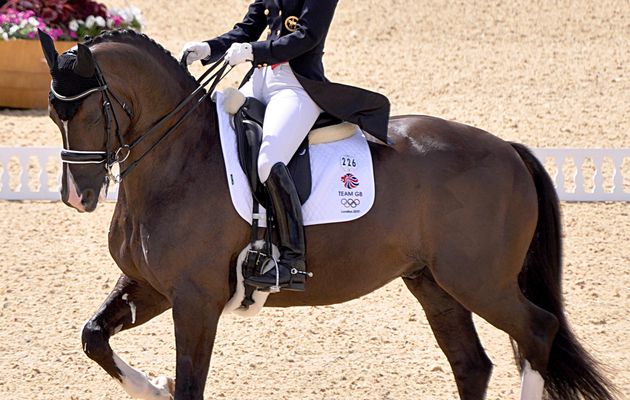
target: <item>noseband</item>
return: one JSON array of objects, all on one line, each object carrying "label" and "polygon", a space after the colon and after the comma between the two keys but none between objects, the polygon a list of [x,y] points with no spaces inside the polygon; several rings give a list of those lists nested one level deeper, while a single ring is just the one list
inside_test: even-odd
[{"label": "noseband", "polygon": [[[82,100],[95,93],[102,92],[103,98],[103,115],[105,116],[106,126],[105,130],[107,145],[106,150],[92,151],[83,151],[67,149],[62,150],[61,157],[63,163],[74,164],[104,164],[110,176],[113,165],[124,161],[124,159],[120,158],[121,150],[125,147],[117,118],[112,109],[110,95],[115,98],[118,103],[131,119],[132,114],[126,104],[120,102],[109,90],[100,68],[96,64],[96,76],[99,86],[73,96],[65,96],[56,92],[51,81],[50,91],[57,100],[65,102],[73,102]],[[115,121],[116,129],[116,135],[122,147],[115,152],[111,151],[112,124],[112,120]],[[124,158],[128,157],[129,153],[128,151]]]},{"label": "noseband", "polygon": [[[196,82],[200,85],[171,111],[161,118],[148,130],[130,143],[126,143],[120,131],[120,125],[112,106],[111,97],[115,100],[125,112],[130,121],[133,116],[132,110],[124,103],[119,100],[110,90],[98,63],[94,60],[97,79],[99,86],[73,96],[65,96],[57,93],[51,83],[50,93],[58,100],[64,102],[72,102],[83,100],[93,94],[101,92],[105,124],[106,150],[87,151],[73,150],[64,147],[61,153],[61,159],[63,163],[72,164],[104,164],[107,173],[107,177],[117,183],[130,173],[143,158],[172,132],[178,128],[184,121],[216,88],[219,83],[233,68],[227,69],[228,64],[223,62],[224,57],[216,61]],[[152,133],[156,131],[194,99],[197,94],[203,91],[212,82],[210,87],[189,110],[180,117],[174,125],[164,132],[160,138],[123,170],[117,176],[113,172],[113,168],[116,164],[121,165],[129,158],[134,147]],[[112,120],[115,125],[115,137],[118,141],[119,147],[113,151],[113,143]],[[207,76],[222,64],[222,65],[213,75],[206,79]]]}]

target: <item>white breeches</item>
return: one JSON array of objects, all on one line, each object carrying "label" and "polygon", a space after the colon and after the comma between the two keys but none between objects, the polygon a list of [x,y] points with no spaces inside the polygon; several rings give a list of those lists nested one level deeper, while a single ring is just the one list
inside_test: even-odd
[{"label": "white breeches", "polygon": [[268,67],[255,69],[250,79],[240,90],[245,96],[254,97],[267,105],[263,127],[263,138],[258,161],[258,172],[260,181],[264,183],[269,176],[272,166],[279,162],[287,164],[309,132],[322,111],[318,105],[313,101],[303,88],[295,76],[288,63],[283,63],[274,68]]}]

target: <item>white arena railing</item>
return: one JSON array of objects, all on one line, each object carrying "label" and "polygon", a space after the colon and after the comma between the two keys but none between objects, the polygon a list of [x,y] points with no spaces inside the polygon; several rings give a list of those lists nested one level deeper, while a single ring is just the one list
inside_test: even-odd
[{"label": "white arena railing", "polygon": [[[0,200],[60,200],[60,187],[62,170],[60,156],[60,148],[46,147],[0,147]],[[117,186],[111,186],[108,195],[109,200],[116,200]]]},{"label": "white arena railing", "polygon": [[[560,200],[581,202],[586,201],[630,201],[630,149],[578,149],[556,148],[540,148],[532,150],[545,166],[554,181]],[[59,192],[61,171],[60,148],[0,147],[0,200],[60,200]],[[116,197],[116,187],[110,187],[108,198],[113,201]]]}]

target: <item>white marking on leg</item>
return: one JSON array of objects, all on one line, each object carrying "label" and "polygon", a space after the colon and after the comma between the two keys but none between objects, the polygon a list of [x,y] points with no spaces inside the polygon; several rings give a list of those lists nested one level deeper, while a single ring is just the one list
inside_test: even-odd
[{"label": "white marking on leg", "polygon": [[124,293],[122,297],[123,300],[126,301],[130,308],[131,312],[131,323],[134,324],[135,324],[136,320],[136,312],[137,312],[135,304],[131,301],[128,300],[128,296],[129,297],[127,293]]},{"label": "white marking on leg", "polygon": [[[87,324],[88,324],[89,320],[86,320],[86,321],[83,325],[79,333],[79,336],[82,337],[84,331]],[[88,354],[87,347],[87,343],[86,341],[83,345],[83,351],[87,354]]]},{"label": "white marking on leg", "polygon": [[129,304],[129,308],[130,306],[132,320],[131,323],[134,324],[136,323],[136,307],[134,303],[130,301]]},{"label": "white marking on leg", "polygon": [[543,400],[544,380],[540,373],[532,369],[531,364],[527,361],[525,361],[525,365],[522,372],[522,376],[521,395],[520,400]]},{"label": "white marking on leg", "polygon": [[133,398],[145,400],[172,400],[173,398],[167,387],[159,387],[153,384],[144,373],[130,366],[114,353],[112,355],[114,363],[121,373],[120,382],[123,389]]}]

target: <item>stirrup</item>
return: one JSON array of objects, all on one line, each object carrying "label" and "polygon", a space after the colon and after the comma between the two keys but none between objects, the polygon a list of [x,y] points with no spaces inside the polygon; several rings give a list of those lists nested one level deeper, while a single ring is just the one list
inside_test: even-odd
[{"label": "stirrup", "polygon": [[[257,290],[273,293],[278,293],[281,289],[297,291],[304,291],[304,286],[305,277],[312,277],[314,273],[299,270],[295,267],[291,268],[287,266],[281,265],[275,257],[270,257],[266,263],[258,276],[263,276],[267,275],[267,279],[271,278],[270,273],[274,273],[275,283],[265,282],[247,282],[248,279],[256,280],[256,276],[250,276],[246,281],[246,283],[257,288]],[[284,268],[289,274],[289,278],[288,282],[280,283],[280,268]],[[299,275],[302,279],[296,279]],[[272,265],[268,264],[273,261]]]},{"label": "stirrup", "polygon": [[[274,263],[275,274],[276,280],[276,284],[272,286],[268,289],[270,293],[278,293],[283,288],[287,290],[293,290],[304,291],[304,282],[293,282],[293,277],[300,275],[306,277],[313,277],[313,272],[301,271],[294,267],[289,269],[291,277],[289,281],[285,286],[281,286],[279,280],[280,271],[279,270],[279,261],[272,257],[271,259]],[[268,272],[269,270],[265,271]]]}]

